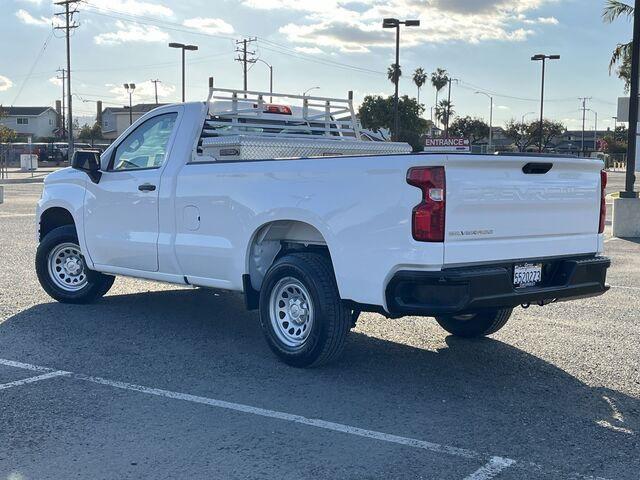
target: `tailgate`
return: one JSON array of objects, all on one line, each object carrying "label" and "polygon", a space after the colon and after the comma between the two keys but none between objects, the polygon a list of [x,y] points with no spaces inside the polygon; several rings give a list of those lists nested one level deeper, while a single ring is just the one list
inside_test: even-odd
[{"label": "tailgate", "polygon": [[601,161],[578,158],[495,156],[458,156],[448,156],[446,167],[446,225],[444,263],[449,265],[593,253],[598,251],[600,201],[600,170],[604,167]]}]

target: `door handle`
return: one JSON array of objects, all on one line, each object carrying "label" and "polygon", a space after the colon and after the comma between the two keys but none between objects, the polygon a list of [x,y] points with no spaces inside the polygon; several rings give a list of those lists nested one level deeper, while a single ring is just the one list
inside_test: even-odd
[{"label": "door handle", "polygon": [[144,183],[146,184],[139,185],[138,188],[139,191],[154,191],[156,190],[156,186],[148,183]]}]

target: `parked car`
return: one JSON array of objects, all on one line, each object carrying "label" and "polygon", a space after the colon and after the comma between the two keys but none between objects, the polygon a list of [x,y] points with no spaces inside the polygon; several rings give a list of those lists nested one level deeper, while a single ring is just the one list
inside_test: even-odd
[{"label": "parked car", "polygon": [[[301,122],[289,113],[272,113],[262,97],[244,101],[241,92],[234,92],[236,105],[219,111],[206,102],[162,106],[142,116],[99,156],[94,152],[77,152],[72,167],[47,175],[37,210],[39,239],[35,266],[41,285],[50,296],[62,302],[86,304],[106,294],[117,275],[241,292],[249,309],[259,309],[261,323],[270,348],[287,364],[312,367],[335,359],[343,349],[346,337],[361,311],[376,312],[391,318],[407,315],[433,316],[446,331],[465,338],[489,335],[503,327],[516,307],[578,299],[603,294],[609,259],[603,257],[606,177],[600,161],[565,157],[435,154],[380,154],[394,148],[404,151],[408,145],[358,140],[357,124],[350,137],[331,133],[348,127],[311,115],[327,129],[324,136],[301,134],[286,122]],[[308,148],[313,156],[277,159],[260,150],[260,140],[268,147]],[[251,130],[252,118],[281,122],[258,132]],[[335,155],[349,149],[361,149],[359,155]],[[249,143],[252,151],[241,151]],[[219,126],[236,125],[236,130]]]}]

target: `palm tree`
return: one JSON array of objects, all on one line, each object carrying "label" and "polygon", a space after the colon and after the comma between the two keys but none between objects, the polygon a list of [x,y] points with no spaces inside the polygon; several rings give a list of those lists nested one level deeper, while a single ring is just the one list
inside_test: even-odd
[{"label": "palm tree", "polygon": [[427,79],[427,75],[422,68],[417,68],[414,73],[412,78],[414,83],[417,87],[417,103],[420,104],[420,90],[422,86],[426,83]]},{"label": "palm tree", "polygon": [[388,78],[394,85],[398,83],[402,73],[400,66],[394,63],[388,67],[388,71],[387,72]]},{"label": "palm tree", "polygon": [[[627,43],[618,44],[614,50],[610,62],[609,67],[610,73],[616,65],[620,65],[618,72],[619,77],[626,81],[629,87],[630,77],[630,72],[625,72],[625,66],[628,71],[628,66],[630,62],[632,50],[632,42]],[[620,17],[632,18],[634,14],[634,7],[618,0],[607,0],[602,16],[605,23],[612,23]]]},{"label": "palm tree", "polygon": [[449,81],[449,77],[447,71],[441,68],[437,68],[431,75],[431,85],[435,88],[436,92],[435,103],[437,109],[439,104],[438,103],[438,96],[439,92],[447,85]]},{"label": "palm tree", "polygon": [[455,114],[454,107],[453,103],[452,103],[447,100],[442,100],[437,104],[436,109],[436,118],[443,124],[448,125],[451,117]]}]

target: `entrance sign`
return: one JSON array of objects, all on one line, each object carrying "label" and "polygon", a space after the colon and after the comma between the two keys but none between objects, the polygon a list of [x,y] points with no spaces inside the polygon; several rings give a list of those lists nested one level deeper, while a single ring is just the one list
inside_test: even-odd
[{"label": "entrance sign", "polygon": [[448,152],[471,153],[471,145],[469,139],[463,138],[426,138],[424,151],[431,153],[446,153]]}]

